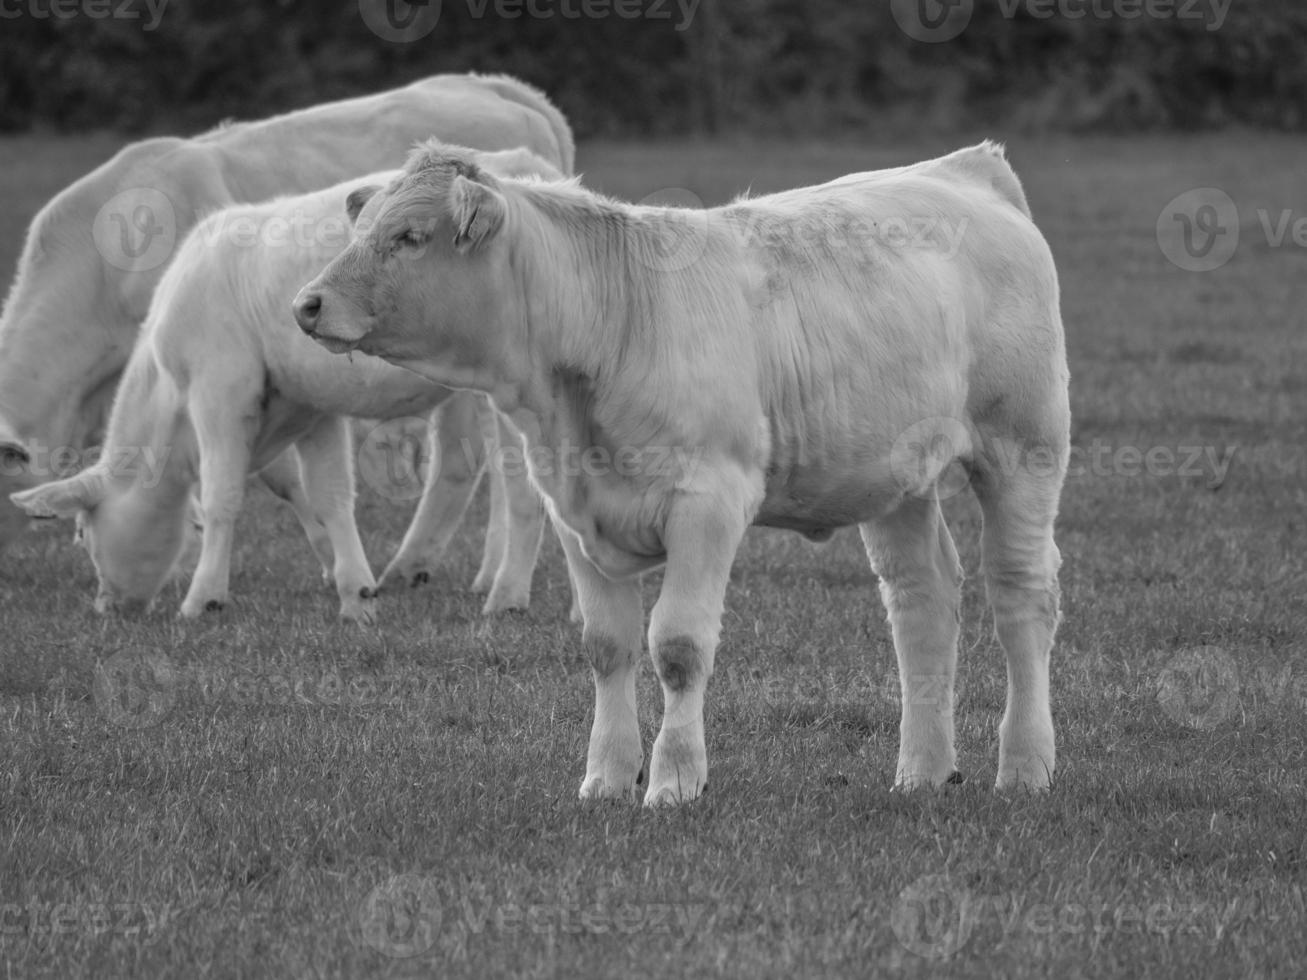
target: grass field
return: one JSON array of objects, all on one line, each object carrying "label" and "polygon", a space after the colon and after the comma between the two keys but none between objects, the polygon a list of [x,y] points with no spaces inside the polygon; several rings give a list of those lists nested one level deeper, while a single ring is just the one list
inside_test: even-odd
[{"label": "grass field", "polygon": [[[341,626],[292,515],[261,491],[251,493],[234,566],[233,601],[218,618],[179,625],[174,590],[146,621],[103,621],[90,609],[95,576],[65,528],[33,534],[0,562],[0,977],[54,976],[639,976],[1292,977],[1307,959],[1307,465],[1307,248],[1269,237],[1258,213],[1302,206],[1303,141],[1242,132],[1189,138],[1015,140],[1008,149],[1060,266],[1071,369],[1076,457],[1059,518],[1064,619],[1054,653],[1053,694],[1060,766],[1050,795],[998,797],[992,789],[1006,680],[977,572],[978,509],[968,495],[947,504],[966,570],[957,726],[964,783],[941,792],[891,793],[899,719],[893,653],[875,585],[853,531],[820,548],[781,532],[751,531],[736,563],[708,709],[711,794],[675,812],[577,802],[593,697],[556,542],[545,545],[531,611],[485,621],[468,586],[479,554],[484,502],[429,587],[384,597],[380,627]],[[932,156],[964,141],[945,143],[588,145],[579,154],[589,184],[629,198],[681,187],[709,202]],[[11,270],[27,218],[50,193],[111,151],[112,139],[0,142],[0,268]],[[1175,195],[1200,185],[1224,188],[1240,209],[1240,245],[1226,265],[1205,274],[1181,270],[1159,248],[1157,226]],[[364,487],[359,524],[378,569],[397,544],[409,512]],[[165,670],[125,702],[115,655],[147,650]],[[639,687],[646,753],[660,717],[661,694],[648,667]]]}]

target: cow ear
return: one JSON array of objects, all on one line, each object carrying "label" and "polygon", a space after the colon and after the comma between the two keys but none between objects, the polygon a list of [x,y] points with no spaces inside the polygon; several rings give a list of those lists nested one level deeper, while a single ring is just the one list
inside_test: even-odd
[{"label": "cow ear", "polygon": [[346,197],[346,212],[351,225],[357,222],[359,214],[368,201],[382,188],[378,185],[367,185],[353,189]]},{"label": "cow ear", "polygon": [[105,497],[105,483],[102,475],[89,470],[69,478],[49,483],[27,490],[11,494],[10,499],[30,516],[38,518],[71,518],[84,511],[92,511]]},{"label": "cow ear", "polygon": [[502,224],[505,212],[505,202],[501,195],[486,185],[460,175],[455,178],[451,188],[451,209],[456,229],[453,245],[458,253],[465,253],[477,247],[494,235]]}]

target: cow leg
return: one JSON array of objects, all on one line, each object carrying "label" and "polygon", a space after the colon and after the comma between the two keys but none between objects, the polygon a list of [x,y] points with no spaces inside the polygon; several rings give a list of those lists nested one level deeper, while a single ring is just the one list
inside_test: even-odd
[{"label": "cow leg", "polygon": [[872,569],[879,576],[882,599],[890,619],[898,663],[902,709],[896,785],[906,788],[944,783],[955,771],[953,696],[959,632],[962,571],[958,556],[933,491],[930,498],[908,497],[888,516],[859,526]]},{"label": "cow leg", "polygon": [[341,604],[341,618],[367,624],[375,620],[376,585],[360,539],[354,516],[355,492],[352,445],[348,421],[341,416],[325,416],[295,444],[300,458],[302,482],[311,512],[325,528],[334,552],[333,574]]},{"label": "cow leg", "polygon": [[482,559],[471,586],[472,592],[488,594],[503,563],[507,543],[508,511],[502,453],[505,443],[498,413],[492,411],[480,413],[482,443],[488,454],[489,512]]},{"label": "cow leg", "polygon": [[983,512],[982,565],[998,638],[1006,654],[1008,680],[1005,712],[999,728],[999,766],[996,786],[1001,789],[1017,786],[1047,790],[1055,768],[1055,741],[1049,695],[1050,654],[1059,617],[1059,591],[1057,575],[1061,557],[1052,537],[1065,465],[1046,468],[1027,467],[1008,472],[996,468],[980,473],[973,482]]},{"label": "cow leg", "polygon": [[241,414],[241,398],[233,396],[208,396],[198,391],[190,406],[190,414],[195,431],[199,453],[200,503],[203,521],[201,555],[180,610],[182,618],[194,618],[206,611],[222,610],[228,598],[230,558],[236,517],[241,509],[249,466],[252,435],[248,421],[258,413]]},{"label": "cow leg", "polygon": [[559,532],[570,571],[581,587],[578,592],[584,616],[582,643],[593,670],[595,693],[595,713],[589,745],[586,773],[578,794],[584,799],[630,796],[634,792],[640,776],[643,757],[637,714],[636,682],[643,616],[639,579],[616,581],[607,578],[586,558],[574,533],[562,528]]},{"label": "cow leg", "polygon": [[485,398],[469,392],[454,393],[432,413],[430,461],[421,498],[402,543],[380,578],[382,589],[399,585],[415,586],[427,582],[442,558],[474,495],[485,466],[478,426],[479,403]]},{"label": "cow leg", "polygon": [[[529,605],[532,580],[545,525],[545,508],[539,495],[529,482],[524,466],[492,465],[492,499],[495,478],[503,480],[501,517],[504,527],[501,560],[484,607],[486,614],[512,609],[526,609]],[[497,446],[521,446],[521,437],[490,409],[498,421]]]},{"label": "cow leg", "polygon": [[712,674],[730,568],[747,525],[744,508],[722,508],[719,499],[688,496],[675,502],[663,533],[667,556],[662,590],[652,612],[649,630],[649,648],[664,693],[664,712],[661,727],[653,747],[645,805],[675,804],[696,799],[707,787],[707,763],[703,713],[706,685]]},{"label": "cow leg", "polygon": [[315,516],[310,506],[302,484],[298,457],[292,446],[277,456],[258,473],[259,478],[272,493],[289,504],[303,528],[310,545],[321,566],[324,584],[332,584],[334,554],[325,527]]},{"label": "cow leg", "polygon": [[571,591],[572,597],[569,613],[569,622],[581,624],[584,620],[580,605],[579,596],[579,590],[574,576],[569,565],[568,571],[569,587]]}]

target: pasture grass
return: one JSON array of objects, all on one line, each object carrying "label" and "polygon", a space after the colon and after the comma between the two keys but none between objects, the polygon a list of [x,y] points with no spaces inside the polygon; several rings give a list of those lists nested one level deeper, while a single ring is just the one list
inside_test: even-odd
[{"label": "pasture grass", "polygon": [[[1058,530],[1064,615],[1052,671],[1060,766],[1047,797],[993,792],[1005,673],[978,577],[978,509],[968,496],[946,506],[967,572],[956,718],[964,783],[940,792],[891,793],[899,716],[893,653],[873,579],[851,530],[818,548],[782,532],[751,530],[735,566],[708,709],[711,792],[675,812],[578,803],[592,691],[556,542],[545,543],[531,611],[485,621],[467,588],[480,551],[483,501],[430,586],[384,597],[378,628],[342,626],[289,510],[252,489],[234,562],[233,601],[223,614],[191,625],[175,622],[176,590],[144,621],[103,621],[92,612],[93,571],[65,528],[34,533],[0,561],[0,976],[264,976],[1291,977],[1307,956],[1307,678],[1304,531],[1305,249],[1266,243],[1256,211],[1301,205],[1302,140],[1244,133],[1185,137],[1012,139],[1009,150],[1061,269],[1079,468],[1067,482]],[[585,145],[579,156],[589,184],[635,200],[666,187],[688,189],[707,203],[926,157],[965,141],[906,144],[648,143]],[[0,142],[0,268],[12,269],[27,219],[47,196],[112,149],[110,137]],[[1224,188],[1240,206],[1241,246],[1224,268],[1200,275],[1172,266],[1156,244],[1157,218],[1176,193],[1207,184]],[[364,486],[359,520],[378,568],[399,542],[409,512]],[[639,684],[646,754],[656,732],[662,698],[648,667]],[[169,674],[124,675],[117,657],[144,653]]]}]

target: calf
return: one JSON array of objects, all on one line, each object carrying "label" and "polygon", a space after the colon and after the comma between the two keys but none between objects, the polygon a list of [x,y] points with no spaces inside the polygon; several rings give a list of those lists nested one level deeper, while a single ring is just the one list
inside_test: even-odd
[{"label": "calf", "polygon": [[[179,556],[189,495],[198,478],[203,524],[201,555],[180,613],[187,618],[221,606],[227,599],[232,532],[247,473],[263,470],[293,445],[303,477],[304,509],[319,532],[314,551],[329,551],[344,618],[372,621],[375,586],[353,519],[354,485],[347,417],[389,418],[424,413],[438,407],[445,451],[413,523],[427,526],[442,549],[463,515],[485,462],[483,443],[460,434],[482,432],[495,442],[498,420],[483,395],[453,392],[371,357],[348,361],[331,357],[299,333],[286,308],[299,283],[343,248],[347,240],[346,203],[357,179],[316,193],[227,209],[207,218],[190,235],[161,281],[112,409],[104,455],[98,464],[73,477],[12,495],[18,505],[35,516],[76,517],[101,581],[97,609],[148,606]],[[526,605],[544,514],[524,475],[516,476],[502,506],[512,511],[508,539],[498,544],[502,561],[487,600],[486,611]],[[557,170],[525,150],[479,154],[481,164],[510,173],[532,172],[558,177]]]},{"label": "calf", "polygon": [[[416,142],[433,136],[491,151],[524,146],[567,173],[574,164],[573,138],[567,121],[543,93],[509,76],[442,73],[381,93],[323,104],[257,121],[227,124],[190,139],[159,137],[135,142],[55,196],[33,219],[0,320],[0,551],[29,524],[8,501],[10,493],[53,478],[51,461],[84,449],[95,440],[155,288],[173,254],[174,247],[203,216],[228,205],[311,191],[398,164]],[[438,545],[422,518],[430,508],[421,508],[395,567],[421,577]],[[313,525],[312,515],[302,509],[303,490],[278,481],[278,476],[299,480],[293,458],[267,479],[273,490],[293,503],[302,522]],[[501,540],[504,532],[492,520],[490,542]],[[502,497],[495,474],[491,490]]]},{"label": "calf", "polygon": [[560,530],[584,619],[582,643],[593,666],[596,706],[582,797],[625,794],[637,784],[644,758],[636,715],[635,674],[643,616],[637,577],[658,565],[666,569],[647,635],[666,706],[651,758],[646,804],[692,800],[707,787],[703,715],[732,559],[749,524],[792,529],[819,540],[843,525],[858,525],[892,625],[903,694],[898,785],[946,783],[955,773],[953,702],[962,570],[939,506],[939,483],[962,464],[983,510],[983,571],[1008,669],[1007,708],[999,728],[998,786],[1048,787],[1056,764],[1049,696],[1049,657],[1059,613],[1054,521],[1069,452],[1068,380],[1055,265],[1000,147],[987,143],[913,166],[867,173],[704,211],[634,206],[607,199],[575,185],[496,179],[469,152],[424,148],[362,208],[353,243],[299,293],[294,308],[301,327],[331,351],[371,353],[445,384],[487,392],[525,435],[531,474]]}]

